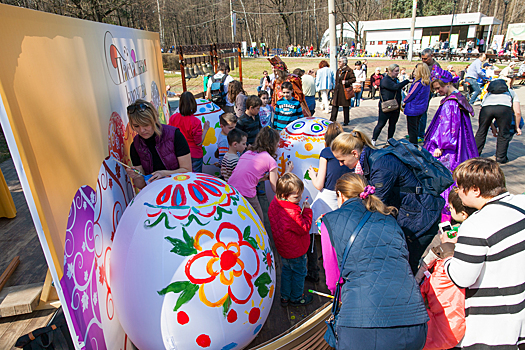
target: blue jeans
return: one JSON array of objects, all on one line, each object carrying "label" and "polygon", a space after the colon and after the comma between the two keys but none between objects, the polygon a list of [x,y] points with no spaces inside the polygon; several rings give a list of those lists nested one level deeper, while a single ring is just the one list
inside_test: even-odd
[{"label": "blue jeans", "polygon": [[473,105],[477,98],[481,93],[481,89],[476,79],[472,78],[468,77],[470,78],[466,78],[465,80],[470,83],[474,91],[473,92],[470,99],[469,103],[472,105]]},{"label": "blue jeans", "polygon": [[305,101],[310,111],[312,116],[314,115],[315,111],[316,103],[315,99],[315,95],[313,96],[305,96]]},{"label": "blue jeans", "polygon": [[287,300],[296,301],[300,299],[304,290],[304,283],[307,272],[307,258],[305,254],[297,258],[291,259],[282,258],[281,287],[281,298]]},{"label": "blue jeans", "polygon": [[351,107],[358,107],[360,106],[360,102],[362,95],[362,89],[359,93],[355,93],[355,95],[352,99],[351,97]]},{"label": "blue jeans", "polygon": [[193,172],[197,172],[202,173],[203,159],[204,158],[191,158],[192,162],[192,170]]}]

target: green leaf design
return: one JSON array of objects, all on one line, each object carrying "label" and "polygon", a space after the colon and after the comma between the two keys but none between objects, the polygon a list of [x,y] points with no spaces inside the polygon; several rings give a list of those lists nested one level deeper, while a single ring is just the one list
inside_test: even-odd
[{"label": "green leaf design", "polygon": [[[167,237],[164,238],[173,245],[173,247],[170,251],[176,254],[183,256],[191,256],[189,255],[197,254],[197,251],[194,247],[193,242],[194,242],[193,238],[188,236],[187,232],[184,231],[184,238],[186,242],[184,242],[180,239],[167,236]],[[186,238],[188,237],[189,239]]]},{"label": "green leaf design", "polygon": [[173,311],[175,312],[183,305],[191,300],[194,296],[199,288],[199,286],[188,281],[178,281],[172,283],[165,288],[158,292],[159,295],[164,295],[171,292],[176,293],[180,293]]},{"label": "green leaf design", "polygon": [[188,227],[193,221],[196,221],[199,226],[204,226],[208,224],[209,222],[204,223],[200,222],[198,218],[193,214],[191,214],[188,219],[188,222],[185,224],[183,224],[184,227]]},{"label": "green leaf design", "polygon": [[205,123],[206,121],[206,120],[203,116],[202,118],[202,122]]},{"label": "green leaf design", "polygon": [[220,122],[217,122],[214,127],[214,129],[216,129],[220,128]]},{"label": "green leaf design", "polygon": [[309,174],[309,170],[306,170],[306,171],[304,175],[304,179],[309,180],[311,180],[311,178]]},{"label": "green leaf design", "polygon": [[232,303],[232,301],[229,295],[228,296],[226,300],[223,305],[223,313],[224,317],[226,317]]},{"label": "green leaf design", "polygon": [[214,216],[214,220],[219,221],[223,220],[222,219],[223,214],[232,214],[233,212],[233,210],[232,209],[228,210],[223,208],[219,206],[217,208],[217,212],[215,218]]},{"label": "green leaf design", "polygon": [[167,214],[164,212],[162,212],[156,220],[155,220],[152,224],[150,219],[145,220],[144,222],[144,226],[147,230],[147,228],[151,228],[156,226],[163,220],[164,220],[164,224],[166,229],[175,229],[176,227],[177,226],[171,227],[169,224],[169,222]]},{"label": "green leaf design", "polygon": [[258,250],[259,248],[257,242],[254,238],[250,236],[251,232],[251,227],[249,226],[247,226],[244,231],[243,235],[243,239],[249,243],[255,250]]},{"label": "green leaf design", "polygon": [[272,280],[270,276],[267,272],[265,272],[259,276],[255,281],[254,284],[257,288],[259,294],[261,298],[263,298],[267,296],[269,292],[269,287],[268,289],[267,285],[272,283]]}]

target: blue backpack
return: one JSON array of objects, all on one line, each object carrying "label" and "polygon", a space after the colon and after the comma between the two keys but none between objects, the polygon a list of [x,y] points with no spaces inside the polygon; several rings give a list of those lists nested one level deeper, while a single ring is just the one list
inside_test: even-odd
[{"label": "blue backpack", "polygon": [[402,187],[400,192],[420,194],[429,194],[437,197],[454,183],[452,175],[449,169],[448,169],[425,149],[415,145],[404,139],[398,140],[392,138],[388,140],[389,147],[374,151],[369,158],[370,167],[378,159],[384,155],[391,154],[397,158],[405,165],[409,168],[418,180],[421,185],[414,188]]},{"label": "blue backpack", "polygon": [[220,107],[224,107],[226,104],[226,94],[224,91],[224,85],[225,81],[228,76],[229,75],[225,74],[219,79],[215,79],[217,78],[212,77],[212,83],[210,88],[211,92],[211,101],[213,102]]}]

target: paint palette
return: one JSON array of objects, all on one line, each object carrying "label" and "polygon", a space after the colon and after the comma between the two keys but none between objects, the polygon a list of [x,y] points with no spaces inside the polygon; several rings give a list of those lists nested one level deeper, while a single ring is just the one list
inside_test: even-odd
[{"label": "paint palette", "polygon": [[[323,118],[315,117],[305,117],[297,120],[289,124],[280,134],[281,139],[277,153],[277,159],[279,176],[284,174],[286,162],[292,159],[294,166],[293,173],[303,180],[305,187],[303,194],[303,201],[307,196],[314,200],[319,192],[313,185],[307,169],[311,166],[315,168],[319,167],[319,157],[320,153],[325,147],[324,137],[328,126],[332,122]],[[273,199],[274,194],[268,181],[266,183],[266,190],[269,202]]]},{"label": "paint palette", "polygon": [[252,341],[261,329],[270,311],[275,290],[275,268],[268,236],[256,213],[247,201],[232,187],[221,180],[209,175],[197,173],[183,173],[153,182],[144,188],[125,210],[117,229],[113,243],[110,267],[113,299],[118,317],[124,330],[134,344],[141,350],[156,349],[242,349]]}]

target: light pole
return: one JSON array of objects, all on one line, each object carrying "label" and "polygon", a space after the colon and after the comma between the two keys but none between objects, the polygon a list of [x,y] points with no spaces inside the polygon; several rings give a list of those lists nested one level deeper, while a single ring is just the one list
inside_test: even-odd
[{"label": "light pole", "polygon": [[[241,52],[243,48],[242,45],[243,33],[242,26],[245,22],[246,21],[242,18],[238,18],[237,21],[237,22],[239,25],[241,33],[240,32],[241,36],[240,40],[241,44]],[[244,51],[243,53],[243,57],[245,55]]]},{"label": "light pole", "polygon": [[504,25],[506,13],[507,7],[510,1],[511,0],[504,0],[504,11],[503,15],[502,24],[500,26],[499,30],[499,34],[501,34],[502,28]]},{"label": "light pole", "polygon": [[457,0],[454,0],[454,3],[452,17],[449,33],[448,42],[449,42],[447,55],[448,53],[448,58],[450,61],[451,49],[452,51],[451,42],[451,38],[453,26],[454,19],[455,13],[455,9],[457,4]]}]

